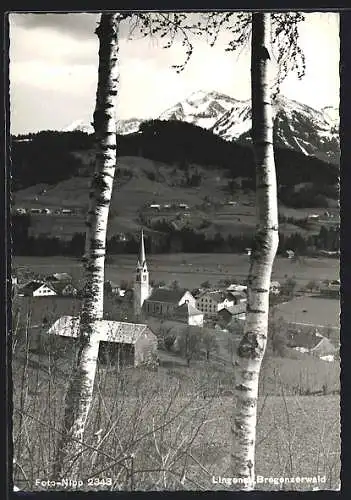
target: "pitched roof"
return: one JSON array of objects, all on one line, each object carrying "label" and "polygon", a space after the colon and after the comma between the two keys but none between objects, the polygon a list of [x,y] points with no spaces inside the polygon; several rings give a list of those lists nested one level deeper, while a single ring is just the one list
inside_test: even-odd
[{"label": "pitched roof", "polygon": [[68,286],[72,288],[77,291],[77,287],[73,286],[71,282],[63,281],[59,281],[57,282],[49,282],[47,283],[56,293],[61,294],[67,285]]},{"label": "pitched roof", "polygon": [[[152,334],[156,339],[156,337],[146,324],[138,324],[105,320],[101,320],[99,327],[99,340],[104,341],[123,343],[130,344],[135,344],[138,339],[145,333]],[[74,338],[77,338],[79,333],[79,325],[80,321],[78,317],[68,316],[62,316],[51,326],[47,333],[57,335]]]},{"label": "pitched roof", "polygon": [[231,294],[228,292],[216,291],[212,291],[206,290],[208,291],[204,291],[198,298],[201,298],[206,296],[210,296],[212,300],[216,301],[217,302],[223,302],[226,298],[230,300],[232,300]]},{"label": "pitched roof", "polygon": [[232,284],[228,286],[226,290],[229,292],[239,292],[247,290],[247,285],[236,284]]},{"label": "pitched roof", "polygon": [[172,290],[174,289],[161,288],[157,288],[152,291],[150,297],[146,300],[148,301],[174,303],[178,304],[181,299],[187,291],[186,289],[178,289]]},{"label": "pitched roof", "polygon": [[203,315],[203,313],[195,307],[188,303],[181,304],[183,305],[177,307],[175,311],[177,315],[186,317],[193,316]]},{"label": "pitched roof", "polygon": [[38,281],[32,280],[26,284],[21,288],[21,292],[24,293],[32,293],[37,290],[44,285],[46,285],[46,286],[54,291],[51,285],[42,281]]},{"label": "pitched roof", "polygon": [[246,304],[244,303],[239,303],[239,304],[231,306],[226,306],[228,307],[223,308],[218,312],[223,314],[224,310],[225,311],[232,315],[240,314],[244,312],[246,312]]},{"label": "pitched roof", "polygon": [[289,347],[302,347],[311,351],[316,352],[320,352],[325,354],[329,354],[334,352],[338,349],[334,345],[329,339],[318,333],[306,333],[300,332],[295,334],[289,342]]}]

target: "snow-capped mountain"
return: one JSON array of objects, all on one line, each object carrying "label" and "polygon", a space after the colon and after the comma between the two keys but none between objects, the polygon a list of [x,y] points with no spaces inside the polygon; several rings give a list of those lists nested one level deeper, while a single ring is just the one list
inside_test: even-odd
[{"label": "snow-capped mountain", "polygon": [[79,131],[84,132],[90,134],[94,132],[94,130],[91,124],[87,124],[82,120],[76,120],[61,130],[64,132],[68,132]]},{"label": "snow-capped mountain", "polygon": [[117,122],[117,133],[121,135],[125,135],[135,133],[139,131],[140,124],[145,121],[137,118],[129,118],[131,119],[119,120]]},{"label": "snow-capped mountain", "polygon": [[[139,129],[139,127],[143,120],[135,118],[132,118],[124,120],[117,120],[117,133],[122,134],[120,135],[125,135],[137,132]],[[91,134],[95,131],[93,127],[90,123],[89,125],[84,122],[84,120],[76,120],[62,130],[64,132],[76,131],[80,131]]]},{"label": "snow-capped mountain", "polygon": [[[294,149],[306,155],[318,157],[323,160],[339,164],[340,153],[339,140],[339,110],[331,106],[318,110],[280,95],[275,100],[273,104],[275,144],[283,148]],[[238,141],[244,143],[251,142],[251,100],[239,100],[219,92],[198,90],[188,97],[165,111],[157,117],[161,120],[173,120],[184,121],[212,131],[227,141]],[[119,120],[117,126],[117,132],[122,135],[138,132],[140,124],[147,119],[130,118],[126,120]],[[63,131],[80,130],[89,133],[93,133],[93,127],[77,120]]]},{"label": "snow-capped mountain", "polygon": [[[340,155],[339,142],[339,121],[338,110],[332,107],[326,107],[319,111],[307,105],[299,103],[282,96],[277,96],[273,104],[274,126],[275,142],[278,146],[299,151],[306,155],[319,157],[321,159],[337,163]],[[219,119],[217,123],[212,127],[212,131],[226,140],[235,140],[246,143],[251,141],[251,101],[241,101]]]},{"label": "snow-capped mountain", "polygon": [[205,129],[209,129],[214,126],[217,121],[227,112],[233,108],[236,104],[240,102],[233,98],[215,91],[208,92],[200,90],[192,94],[186,99],[176,104],[162,113],[158,118],[162,120],[174,120],[185,121],[201,127]]}]

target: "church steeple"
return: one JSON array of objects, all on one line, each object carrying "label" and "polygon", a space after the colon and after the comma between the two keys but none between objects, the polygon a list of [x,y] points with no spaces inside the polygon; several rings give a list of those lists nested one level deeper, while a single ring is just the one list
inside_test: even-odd
[{"label": "church steeple", "polygon": [[147,267],[145,251],[144,240],[144,234],[142,230],[141,235],[140,250],[138,259],[137,263],[135,279],[134,288],[134,311],[137,316],[139,316],[141,312],[144,301],[148,298],[150,293],[149,284],[149,275]]},{"label": "church steeple", "polygon": [[140,252],[139,254],[138,267],[145,268],[143,269],[147,270],[147,266],[145,254],[144,238],[144,234],[142,229],[141,234]]}]

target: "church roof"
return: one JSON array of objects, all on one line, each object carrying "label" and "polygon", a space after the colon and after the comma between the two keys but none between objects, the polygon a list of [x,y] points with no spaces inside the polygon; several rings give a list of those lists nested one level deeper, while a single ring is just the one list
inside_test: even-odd
[{"label": "church roof", "polygon": [[164,302],[169,303],[178,304],[181,299],[187,291],[186,289],[178,289],[172,290],[174,289],[161,288],[157,288],[152,291],[150,296],[147,300],[151,302]]},{"label": "church roof", "polygon": [[[102,341],[106,341],[119,343],[134,344],[142,335],[146,333],[154,335],[146,324],[138,324],[105,320],[101,320],[99,326],[99,339]],[[79,333],[79,325],[80,321],[78,317],[68,316],[62,316],[52,325],[48,331],[48,334],[58,335],[66,337],[77,338]]]}]

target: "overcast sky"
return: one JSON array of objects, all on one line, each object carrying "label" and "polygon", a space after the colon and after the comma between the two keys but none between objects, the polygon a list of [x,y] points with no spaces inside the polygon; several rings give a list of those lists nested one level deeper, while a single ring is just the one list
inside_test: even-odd
[{"label": "overcast sky", "polygon": [[[11,132],[15,134],[47,129],[61,129],[78,119],[87,123],[92,121],[97,80],[98,40],[94,33],[98,18],[98,14],[79,13],[75,14],[10,14],[10,72]],[[196,90],[215,90],[239,99],[248,99],[250,95],[250,61],[248,48],[240,53],[223,51],[231,38],[228,31],[224,31],[213,49],[202,39],[194,42],[194,52],[185,70],[178,75],[170,65],[183,63],[184,49],[179,42],[170,49],[165,49],[155,40],[135,38],[129,41],[127,37],[128,27],[123,23],[120,42],[120,88],[117,105],[118,117],[124,119],[134,117],[146,118],[155,117]],[[306,57],[306,75],[300,82],[295,75],[289,76],[280,91],[288,97],[316,108],[339,105],[339,16],[335,13],[306,13],[306,20],[300,27],[300,42]]]}]

